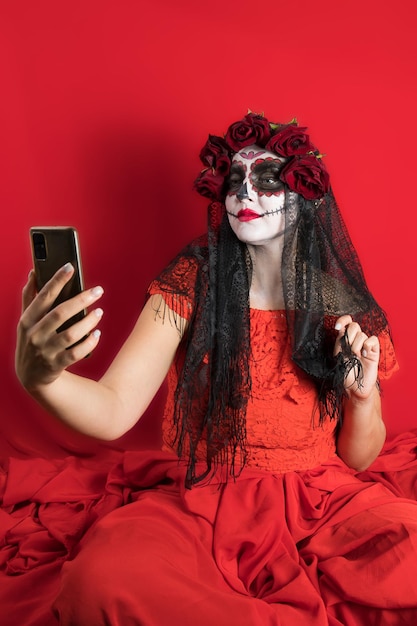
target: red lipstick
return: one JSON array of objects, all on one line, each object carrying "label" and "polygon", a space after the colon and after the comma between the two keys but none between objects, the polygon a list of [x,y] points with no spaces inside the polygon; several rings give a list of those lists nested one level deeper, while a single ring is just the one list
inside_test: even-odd
[{"label": "red lipstick", "polygon": [[244,208],[239,211],[237,215],[238,220],[242,222],[245,222],[253,220],[259,218],[260,216],[259,214],[252,210],[247,208]]}]

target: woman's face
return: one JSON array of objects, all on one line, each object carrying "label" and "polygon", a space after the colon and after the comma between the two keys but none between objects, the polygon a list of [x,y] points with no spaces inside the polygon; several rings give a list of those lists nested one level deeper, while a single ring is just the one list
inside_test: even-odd
[{"label": "woman's face", "polygon": [[228,180],[228,189],[225,204],[230,226],[240,240],[248,244],[259,245],[263,244],[282,235],[285,227],[284,205],[285,199],[284,185],[279,178],[279,172],[285,160],[270,152],[253,144],[241,150],[234,156]]}]

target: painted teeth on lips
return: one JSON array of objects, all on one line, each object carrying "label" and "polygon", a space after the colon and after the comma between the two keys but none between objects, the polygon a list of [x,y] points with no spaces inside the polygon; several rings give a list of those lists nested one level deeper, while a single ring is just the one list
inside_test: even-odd
[{"label": "painted teeth on lips", "polygon": [[240,210],[237,215],[239,221],[243,222],[250,221],[256,219],[260,217],[260,215],[251,209],[246,208]]}]

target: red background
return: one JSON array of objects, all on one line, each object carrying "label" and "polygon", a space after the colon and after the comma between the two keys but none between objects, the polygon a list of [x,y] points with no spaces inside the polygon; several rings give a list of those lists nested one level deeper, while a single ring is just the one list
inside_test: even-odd
[{"label": "red background", "polygon": [[[87,285],[104,285],[102,337],[98,350],[77,369],[95,378],[102,373],[132,326],[142,305],[147,284],[184,243],[205,229],[205,201],[192,191],[192,183],[199,169],[198,153],[209,132],[219,134],[250,109],[282,122],[297,117],[326,156],[334,190],[359,253],[371,288],[391,320],[401,371],[385,385],[384,406],[390,434],[415,427],[414,392],[415,313],[410,303],[415,283],[415,180],[416,112],[415,0],[388,1],[280,0],[247,1],[135,0],[0,1],[0,103],[1,249],[2,255],[0,451],[58,455],[65,450],[95,451],[97,443],[74,434],[45,414],[22,390],[15,379],[13,363],[15,329],[19,315],[21,288],[31,265],[28,232],[30,225],[61,224],[79,228]],[[161,393],[139,425],[117,444],[131,447],[156,443],[158,436],[158,417],[162,400]]]}]

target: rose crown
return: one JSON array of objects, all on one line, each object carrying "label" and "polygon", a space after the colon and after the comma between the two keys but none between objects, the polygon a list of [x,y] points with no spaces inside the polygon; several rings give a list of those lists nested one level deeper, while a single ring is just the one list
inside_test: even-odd
[{"label": "rose crown", "polygon": [[285,163],[280,172],[280,179],[290,190],[299,194],[309,201],[322,198],[329,189],[329,175],[317,149],[311,142],[306,127],[299,127],[296,120],[283,124],[271,122],[261,114],[249,112],[244,118],[230,125],[224,137],[209,135],[207,142],[200,152],[200,158],[205,167],[201,172],[195,182],[194,187],[200,194],[213,200],[223,200],[225,195],[225,180],[229,173],[233,155],[246,146],[255,144],[277,155],[286,159]]}]

